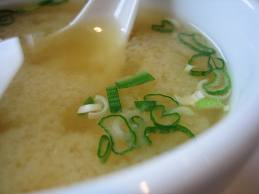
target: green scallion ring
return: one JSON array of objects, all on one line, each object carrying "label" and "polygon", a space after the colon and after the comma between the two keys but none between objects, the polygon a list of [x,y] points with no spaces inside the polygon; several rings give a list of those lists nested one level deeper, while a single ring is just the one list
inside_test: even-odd
[{"label": "green scallion ring", "polygon": [[[129,124],[127,120],[124,116],[120,115],[110,115],[103,117],[98,123],[98,125],[104,129],[105,131],[110,137],[112,144],[112,150],[115,154],[122,155],[123,155],[134,149],[136,145],[136,135],[134,131]],[[113,118],[118,118],[120,119],[124,122],[128,129],[128,136],[130,139],[130,143],[129,141],[128,147],[122,150],[117,150],[116,148],[116,144],[115,142],[116,138],[114,137],[113,136],[112,132],[110,131],[111,129],[105,126],[104,121],[105,123],[105,120],[111,119]]]},{"label": "green scallion ring", "polygon": [[206,93],[212,95],[223,95],[229,92],[231,88],[231,80],[227,72],[223,70],[218,69],[214,69],[212,72],[213,76],[214,76],[212,80],[213,81],[207,82],[209,83],[204,83],[203,86],[202,86]]},{"label": "green scallion ring", "polygon": [[181,32],[183,33],[178,33],[178,40],[183,44],[193,50],[199,53],[203,53],[207,55],[210,55],[215,53],[215,51],[214,49],[207,46],[202,43],[198,40],[198,37],[199,35],[195,33],[189,33]]},{"label": "green scallion ring", "polygon": [[186,127],[179,124],[172,126],[171,130],[172,129],[174,131],[179,131],[185,134],[189,137],[191,138],[195,137],[194,133],[189,129]]},{"label": "green scallion ring", "polygon": [[159,93],[149,93],[151,94],[147,94],[144,96],[144,100],[147,101],[154,101],[158,102],[156,104],[160,105],[164,105],[159,103],[162,103],[156,100],[154,100],[154,97],[160,97],[165,98],[172,102],[172,104],[176,107],[178,107],[180,105],[178,101],[172,97],[170,96]]},{"label": "green scallion ring", "polygon": [[[162,130],[166,130],[170,129],[172,125],[178,124],[181,118],[181,116],[180,114],[176,112],[172,113],[165,113],[165,107],[162,105],[158,105],[152,109],[150,113],[150,118],[154,125],[157,127]],[[158,121],[160,119],[156,116],[156,112],[159,111],[160,113],[161,118],[168,118],[168,117],[173,120],[168,124],[163,123]]]},{"label": "green scallion ring", "polygon": [[198,69],[193,68],[190,70],[190,74],[193,76],[206,76],[211,73],[211,72],[213,69],[210,63],[209,62],[210,56],[207,55],[203,53],[199,53],[194,55],[189,59],[188,64],[192,65],[193,67],[193,62],[194,64],[195,60],[199,60],[201,58],[205,58],[203,57],[207,58],[207,65],[206,69],[200,70],[196,70]]},{"label": "green scallion ring", "polygon": [[98,158],[104,163],[105,162],[106,162],[111,152],[112,145],[112,141],[111,141],[110,137],[109,137],[106,135],[102,135],[99,141],[97,153]]},{"label": "green scallion ring", "polygon": [[152,142],[150,138],[149,137],[150,134],[152,133],[156,133],[158,130],[158,128],[154,126],[148,126],[150,127],[146,127],[144,131],[144,137],[149,144],[152,144]]},{"label": "green scallion ring", "polygon": [[156,101],[153,101],[146,100],[142,101],[135,101],[135,104],[136,108],[140,110],[141,111],[151,111],[156,105]]},{"label": "green scallion ring", "polygon": [[209,62],[208,62],[210,66],[216,69],[221,69],[222,71],[225,67],[225,61],[221,58],[217,57],[213,55],[212,54],[209,58]]},{"label": "green scallion ring", "polygon": [[161,19],[161,24],[153,24],[151,27],[152,30],[155,31],[163,33],[171,33],[175,30],[175,26],[174,25],[171,21],[164,19],[162,21]]},{"label": "green scallion ring", "polygon": [[144,132],[144,136],[149,144],[152,144],[152,142],[149,136],[152,133],[157,133],[164,134],[178,131],[183,133],[190,138],[191,138],[195,137],[194,133],[189,129],[186,127],[179,124],[175,124],[177,125],[172,125],[165,130],[160,128],[157,126],[152,126],[146,127]]},{"label": "green scallion ring", "polygon": [[134,116],[132,116],[129,120],[130,125],[131,123],[132,129],[139,128],[141,125],[141,123],[144,124],[144,119],[141,117],[137,115]]}]

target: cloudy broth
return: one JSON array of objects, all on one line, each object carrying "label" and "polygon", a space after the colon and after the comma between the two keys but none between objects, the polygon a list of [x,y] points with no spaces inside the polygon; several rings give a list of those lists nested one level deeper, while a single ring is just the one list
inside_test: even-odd
[{"label": "cloudy broth", "polygon": [[[123,45],[116,31],[116,25],[111,24],[100,26],[103,32],[97,32],[93,30],[95,26],[81,27],[76,27],[63,36],[53,36],[47,39],[45,35],[65,26],[75,15],[82,4],[61,4],[59,7],[45,7],[28,14],[22,15],[17,19],[20,23],[14,23],[15,26],[22,25],[22,28],[12,26],[0,27],[0,38],[16,35],[20,35],[26,59],[24,63],[0,101],[0,193],[11,194],[38,190],[65,185],[84,180],[88,180],[145,160],[167,151],[184,142],[193,138],[180,131],[165,133],[156,132],[148,134],[152,144],[141,139],[144,132],[136,132],[136,144],[133,149],[121,156],[112,152],[106,162],[101,162],[97,155],[99,138],[106,132],[98,123],[103,118],[90,119],[85,115],[78,115],[77,110],[89,96],[101,95],[106,97],[106,88],[124,77],[134,75],[138,72],[147,72],[156,79],[140,85],[119,90],[122,111],[117,113],[128,119],[135,115],[142,117],[149,126],[153,122],[149,120],[149,112],[139,111],[135,106],[134,101],[141,101],[146,94],[161,94],[175,98],[182,107],[180,124],[188,129],[196,136],[216,123],[226,114],[228,107],[228,97],[220,98],[223,104],[211,108],[197,107],[198,105],[190,102],[196,91],[201,80],[204,80],[204,76],[193,76],[185,69],[191,57],[198,53],[179,41],[179,33],[184,32],[200,33],[189,26],[178,21],[173,21],[175,28],[172,33],[164,33],[151,29],[152,24],[159,25],[161,20],[171,17],[155,11],[147,11],[138,17],[132,33],[127,45]],[[31,46],[25,38],[29,32],[35,35],[37,43]],[[54,9],[59,17],[55,21],[51,21],[55,17]],[[207,45],[216,50],[207,39]],[[206,79],[213,80],[213,76],[209,74]],[[113,114],[107,111],[104,116]],[[216,51],[216,56],[221,57]]]}]

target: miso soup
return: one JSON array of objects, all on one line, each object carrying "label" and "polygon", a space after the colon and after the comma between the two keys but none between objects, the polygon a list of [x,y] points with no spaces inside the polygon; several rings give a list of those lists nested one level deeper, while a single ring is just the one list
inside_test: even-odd
[{"label": "miso soup", "polygon": [[0,25],[0,39],[6,39],[13,36],[19,36],[21,41],[25,57],[24,63],[3,95],[0,100],[0,193],[11,194],[35,191],[71,184],[76,182],[88,180],[112,172],[157,156],[167,151],[171,151],[177,146],[196,137],[219,121],[227,114],[229,107],[229,99],[231,92],[231,82],[226,62],[222,55],[207,37],[196,29],[187,24],[175,19],[170,15],[154,10],[147,10],[138,15],[134,28],[126,45],[122,43],[116,29],[116,24],[108,24],[101,29],[91,29],[87,32],[79,27],[69,31],[66,36],[60,35],[50,36],[63,27],[76,16],[83,4],[83,0],[77,3],[66,3],[54,6],[43,6],[38,9],[14,15],[15,19],[9,25]]}]

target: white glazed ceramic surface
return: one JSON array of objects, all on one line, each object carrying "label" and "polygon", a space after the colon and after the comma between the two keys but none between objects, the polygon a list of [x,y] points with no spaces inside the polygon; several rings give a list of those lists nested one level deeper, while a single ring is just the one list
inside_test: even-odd
[{"label": "white glazed ceramic surface", "polygon": [[100,22],[100,20],[104,20],[105,18],[105,22],[108,23],[107,20],[111,22],[117,22],[119,27],[120,31],[125,38],[123,40],[127,40],[133,25],[138,7],[138,0],[129,0],[131,1],[123,0],[88,0],[88,2],[73,21],[69,23],[69,27],[74,27],[72,26],[79,23],[83,24],[87,24],[90,21]]},{"label": "white glazed ceramic surface", "polygon": [[215,1],[203,0],[142,0],[140,10],[144,6],[156,7],[173,13],[178,17],[196,26],[211,38],[221,49],[229,64],[229,67],[233,81],[233,91],[232,106],[230,114],[220,122],[205,133],[172,151],[168,152],[148,161],[112,174],[98,178],[89,182],[83,182],[62,188],[41,192],[41,194],[142,194],[205,194],[220,193],[249,157],[259,141],[259,121],[258,117],[259,111],[259,29],[259,2],[254,0],[219,0]]}]

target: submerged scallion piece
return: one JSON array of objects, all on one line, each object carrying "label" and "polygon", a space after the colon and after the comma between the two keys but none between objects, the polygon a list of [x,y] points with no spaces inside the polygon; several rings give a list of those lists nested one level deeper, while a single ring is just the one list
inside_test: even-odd
[{"label": "submerged scallion piece", "polygon": [[175,30],[175,26],[174,25],[171,21],[164,19],[162,21],[161,19],[161,24],[153,24],[151,27],[152,30],[163,33],[171,33]]},{"label": "submerged scallion piece", "polygon": [[179,123],[181,116],[180,114],[176,112],[170,113],[166,113],[166,110],[164,106],[162,105],[158,105],[152,109],[150,113],[150,118],[154,125],[160,129],[164,129],[166,130],[171,127],[171,126]]},{"label": "submerged scallion piece", "polygon": [[4,26],[12,24],[14,21],[14,14],[15,12],[11,10],[0,10],[0,26]]},{"label": "submerged scallion piece", "polygon": [[146,100],[142,101],[135,101],[135,104],[136,108],[140,110],[141,111],[151,111],[156,105],[156,101],[153,101]]},{"label": "submerged scallion piece", "polygon": [[209,62],[208,62],[211,67],[215,69],[219,69],[223,70],[225,67],[225,61],[223,59],[213,55],[212,54],[209,58]]},{"label": "submerged scallion piece", "polygon": [[129,124],[127,120],[124,116],[120,115],[111,115],[104,117],[98,122],[99,126],[101,126],[110,137],[112,144],[112,150],[115,154],[122,155],[132,150],[136,145],[136,135],[134,131]]},{"label": "submerged scallion piece", "polygon": [[144,119],[141,117],[137,115],[133,116],[129,119],[129,122],[133,129],[135,128],[135,129],[139,127],[140,127],[140,125],[144,123]]},{"label": "submerged scallion piece", "polygon": [[136,143],[137,146],[140,146],[147,143],[146,139],[144,135],[144,131],[145,131],[146,124],[144,120],[141,116],[137,115],[134,115],[136,116],[132,116],[129,120],[129,124],[133,127],[132,128],[134,131],[136,135],[137,140]]},{"label": "submerged scallion piece", "polygon": [[179,105],[178,101],[174,98],[170,96],[158,93],[150,93],[152,94],[148,94],[144,96],[144,100],[147,101],[156,101],[156,104],[165,106],[167,111],[167,109],[172,109],[178,107]]},{"label": "submerged scallion piece", "polygon": [[[201,53],[193,55],[190,59],[189,58],[188,64],[192,65],[192,69],[190,70],[190,74],[193,76],[207,76],[212,71],[212,67],[210,63],[209,64],[210,57],[208,55]],[[198,68],[197,66],[198,63]]]},{"label": "submerged scallion piece", "polygon": [[155,79],[152,75],[145,71],[138,73],[134,75],[130,76],[118,81],[116,81],[116,85],[119,89],[132,87],[135,86],[139,85],[155,80]]},{"label": "submerged scallion piece", "polygon": [[112,142],[109,136],[105,135],[102,135],[99,141],[97,153],[97,155],[101,162],[105,163],[107,160],[111,152],[112,144]]},{"label": "submerged scallion piece", "polygon": [[231,86],[231,81],[229,76],[227,72],[223,70],[216,69],[212,72],[213,75],[213,79],[209,82],[203,84],[203,86],[202,86],[206,93],[210,95],[223,95],[229,92],[230,92]]},{"label": "submerged scallion piece", "polygon": [[184,115],[193,116],[194,114],[193,110],[189,107],[187,106],[181,106],[177,107],[173,109],[166,110],[165,114],[166,113],[167,114],[175,113],[179,113],[180,115]]},{"label": "submerged scallion piece", "polygon": [[218,98],[206,97],[202,99],[200,99],[200,100],[196,102],[195,106],[199,109],[219,109],[224,108],[224,104],[221,100],[221,99]]},{"label": "submerged scallion piece", "polygon": [[193,50],[199,53],[204,53],[202,54],[210,55],[215,53],[215,51],[214,49],[207,46],[206,43],[206,42],[202,36],[196,33],[187,33],[183,32],[178,34],[178,38],[180,42],[188,47]]},{"label": "submerged scallion piece", "polygon": [[185,134],[189,137],[191,138],[195,137],[195,135],[191,130],[186,127],[182,125],[178,124],[179,125],[172,126],[172,130],[181,132]]},{"label": "submerged scallion piece", "polygon": [[146,127],[146,128],[144,132],[144,136],[149,144],[152,144],[152,142],[149,136],[150,134],[154,133],[165,134],[178,131],[183,133],[190,138],[196,137],[195,136],[194,134],[191,130],[184,126],[179,124],[175,124],[177,125],[172,125],[169,127],[165,129],[164,128],[160,128],[157,126]]},{"label": "submerged scallion piece", "polygon": [[121,111],[122,108],[121,107],[120,99],[118,89],[116,86],[109,86],[111,87],[107,87],[106,90],[108,100],[110,111],[111,113],[115,113]]}]

